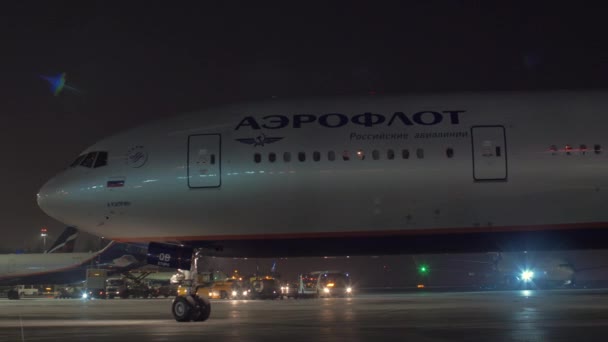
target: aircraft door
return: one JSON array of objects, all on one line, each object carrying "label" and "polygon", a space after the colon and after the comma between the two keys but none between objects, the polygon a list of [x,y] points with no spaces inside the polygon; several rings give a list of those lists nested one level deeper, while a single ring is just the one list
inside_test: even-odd
[{"label": "aircraft door", "polygon": [[202,134],[198,135],[191,135],[188,139],[188,186],[191,188],[202,188],[219,187],[221,184],[221,138],[220,134]]},{"label": "aircraft door", "polygon": [[475,181],[507,181],[507,159],[506,138],[504,126],[496,126],[474,126],[471,128],[473,165],[473,177]]}]

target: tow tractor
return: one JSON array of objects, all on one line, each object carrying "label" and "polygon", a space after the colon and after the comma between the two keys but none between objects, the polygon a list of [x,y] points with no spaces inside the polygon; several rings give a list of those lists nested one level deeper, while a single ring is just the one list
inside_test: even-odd
[{"label": "tow tractor", "polygon": [[254,276],[249,279],[250,289],[249,287],[250,299],[274,299],[281,298],[281,289],[279,284],[277,280],[270,276],[258,277],[260,276]]}]

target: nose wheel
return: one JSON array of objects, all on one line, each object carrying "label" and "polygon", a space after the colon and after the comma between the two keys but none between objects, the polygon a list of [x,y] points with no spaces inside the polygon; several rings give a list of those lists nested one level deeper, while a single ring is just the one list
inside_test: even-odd
[{"label": "nose wheel", "polygon": [[209,301],[195,295],[189,295],[184,297],[180,296],[176,297],[172,305],[172,313],[175,320],[179,322],[185,322],[194,321],[198,322],[205,321],[209,318],[211,311],[211,306]]},{"label": "nose wheel", "polygon": [[184,296],[177,296],[174,300],[171,307],[172,314],[175,320],[179,322],[187,322],[191,321],[200,322],[205,321],[210,317],[211,309],[210,301],[206,298],[201,297],[196,294],[197,285],[195,280],[195,276],[197,268],[197,263],[199,251],[195,251],[193,254],[190,276],[191,277],[188,281],[189,285],[188,294]]}]

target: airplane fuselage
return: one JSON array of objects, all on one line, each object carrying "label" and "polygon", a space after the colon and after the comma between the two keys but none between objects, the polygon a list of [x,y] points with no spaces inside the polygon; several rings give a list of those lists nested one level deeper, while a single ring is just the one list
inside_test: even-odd
[{"label": "airplane fuselage", "polygon": [[86,267],[99,254],[93,253],[50,253],[48,254],[6,254],[0,255],[0,285],[35,284],[68,283],[79,281],[83,281]]},{"label": "airplane fuselage", "polygon": [[[377,97],[267,103],[219,108],[145,125],[98,142],[82,153],[107,152],[107,165],[70,167],[45,185],[38,197],[41,208],[56,219],[94,234],[121,241],[151,241],[205,244],[216,247],[219,254],[240,255],[239,248],[257,242],[256,250],[278,248],[281,255],[443,251],[542,248],[596,247],[604,243],[608,220],[605,204],[608,198],[606,119],[604,114],[608,106],[608,94],[603,92],[517,93],[459,94],[443,96]],[[295,252],[308,247],[312,253]],[[581,232],[589,233],[578,240]]]}]

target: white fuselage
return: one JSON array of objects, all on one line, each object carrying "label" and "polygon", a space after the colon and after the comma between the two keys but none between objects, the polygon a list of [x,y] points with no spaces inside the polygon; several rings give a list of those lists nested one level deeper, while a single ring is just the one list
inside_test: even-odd
[{"label": "white fuselage", "polygon": [[[608,172],[607,134],[608,92],[563,92],[541,93],[501,93],[395,97],[276,102],[220,108],[138,127],[101,141],[83,152],[104,151],[108,154],[107,165],[96,168],[70,167],[46,184],[37,197],[42,210],[54,218],[94,234],[122,241],[164,241],[241,240],[416,234],[607,228]],[[290,153],[290,162],[284,160],[284,153]],[[306,160],[298,160],[302,152]],[[346,152],[350,160],[342,160]]]},{"label": "white fuselage", "polygon": [[50,253],[46,254],[40,253],[35,254],[4,254],[0,255],[0,284],[13,284],[17,278],[23,283],[29,283],[26,279],[34,277],[41,277],[48,274],[63,272],[73,269],[86,264],[96,257],[99,253]]}]

